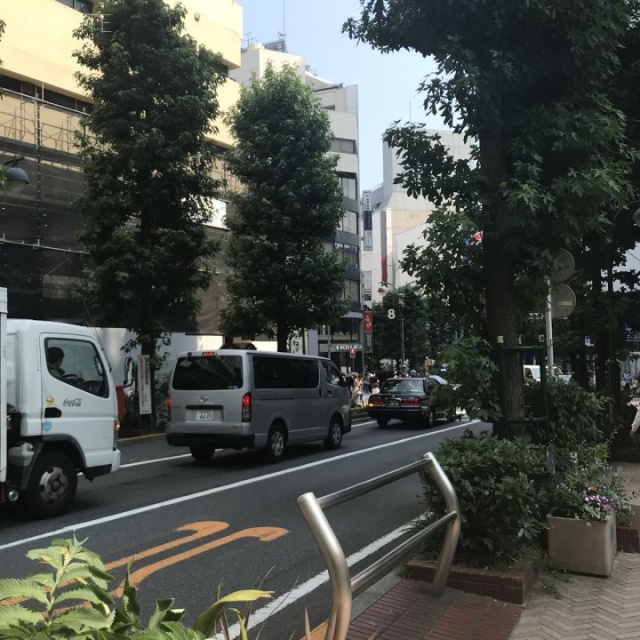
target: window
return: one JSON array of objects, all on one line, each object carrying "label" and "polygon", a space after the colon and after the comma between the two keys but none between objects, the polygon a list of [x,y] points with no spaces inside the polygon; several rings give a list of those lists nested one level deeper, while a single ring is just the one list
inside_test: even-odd
[{"label": "window", "polygon": [[339,153],[356,154],[356,144],[355,140],[346,139],[338,138],[333,138],[331,144],[331,151]]},{"label": "window", "polygon": [[287,358],[275,356],[256,356],[252,358],[254,373],[254,383],[256,389],[301,389],[318,388],[319,374],[318,361],[305,359]]},{"label": "window", "polygon": [[84,340],[72,339],[45,339],[45,345],[48,371],[50,376],[57,379],[66,384],[96,396],[109,397],[109,387],[103,362],[93,343]]},{"label": "window", "polygon": [[215,390],[236,389],[242,387],[243,382],[242,369],[242,356],[222,356],[196,356],[179,358],[174,373],[172,385],[174,389],[185,390]]},{"label": "window", "polygon": [[358,215],[356,212],[347,210],[341,222],[340,229],[344,231],[349,233],[358,234]]},{"label": "window", "polygon": [[322,364],[325,370],[326,378],[329,384],[339,385],[343,381],[343,377],[336,365],[332,362],[323,361]]},{"label": "window", "polygon": [[339,174],[339,178],[342,190],[344,196],[353,200],[358,200],[357,181],[355,176],[351,175]]},{"label": "window", "polygon": [[347,266],[351,266],[357,268],[359,267],[359,249],[357,246],[340,243],[335,243],[334,247],[335,251],[341,255]]},{"label": "window", "polygon": [[84,13],[88,14],[92,13],[93,9],[93,2],[90,0],[56,0],[62,4]]}]

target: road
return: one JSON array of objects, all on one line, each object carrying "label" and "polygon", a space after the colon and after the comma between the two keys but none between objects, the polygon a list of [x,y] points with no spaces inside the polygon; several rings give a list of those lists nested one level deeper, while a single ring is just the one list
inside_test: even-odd
[{"label": "road", "polygon": [[[122,470],[90,483],[81,477],[76,503],[70,513],[50,521],[25,521],[9,506],[0,511],[0,577],[17,577],[37,570],[24,556],[30,548],[46,546],[53,538],[77,536],[100,555],[115,579],[113,587],[116,592],[130,558],[134,557],[132,579],[139,587],[144,610],[148,612],[157,598],[174,597],[176,606],[187,608],[186,623],[190,621],[219,595],[240,589],[259,586],[274,592],[273,600],[256,604],[250,620],[253,638],[261,626],[260,640],[279,640],[302,637],[305,608],[313,627],[326,619],[330,606],[330,593],[323,561],[296,503],[298,496],[310,491],[319,497],[408,464],[446,438],[457,437],[468,427],[477,432],[487,427],[481,423],[440,423],[427,431],[395,422],[383,430],[370,421],[355,425],[339,450],[330,453],[317,443],[291,448],[282,463],[267,466],[256,452],[217,452],[210,462],[198,465],[185,450],[169,447],[162,438],[122,443]],[[407,523],[424,511],[417,474],[327,511],[327,516],[345,552],[352,562],[352,576],[392,547],[389,542],[404,534]]]}]

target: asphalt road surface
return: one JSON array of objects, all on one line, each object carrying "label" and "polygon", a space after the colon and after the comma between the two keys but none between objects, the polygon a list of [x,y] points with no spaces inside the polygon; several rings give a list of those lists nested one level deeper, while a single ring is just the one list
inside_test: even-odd
[{"label": "asphalt road surface", "polygon": [[[303,636],[305,609],[312,627],[326,620],[330,609],[330,589],[323,560],[297,504],[297,497],[309,491],[320,497],[406,465],[437,446],[444,438],[459,437],[467,427],[479,432],[488,425],[465,420],[438,424],[427,430],[393,422],[383,430],[372,422],[359,423],[344,437],[341,449],[329,452],[316,443],[290,448],[283,462],[273,465],[265,464],[257,452],[217,452],[207,464],[196,463],[185,449],[169,447],[162,438],[121,443],[122,466],[119,472],[89,482],[80,477],[77,499],[70,513],[53,520],[27,522],[10,505],[0,508],[0,577],[20,577],[41,569],[24,557],[28,549],[47,546],[52,539],[76,536],[100,555],[114,578],[113,591],[117,591],[132,556],[132,580],[137,584],[144,609],[148,614],[157,598],[175,597],[175,606],[188,610],[184,621],[190,622],[219,596],[238,589],[257,587],[273,591],[273,598],[256,603],[249,619],[250,637],[272,640],[299,639]],[[419,477],[415,474],[325,512],[350,564],[352,576],[395,546],[406,533],[407,525],[424,510]]]}]

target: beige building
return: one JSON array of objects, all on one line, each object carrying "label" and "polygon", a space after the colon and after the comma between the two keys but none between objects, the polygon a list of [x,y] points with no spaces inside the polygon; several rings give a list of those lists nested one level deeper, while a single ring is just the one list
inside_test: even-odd
[{"label": "beige building", "polygon": [[[83,320],[84,314],[72,291],[80,284],[84,257],[75,236],[81,227],[81,218],[70,206],[83,187],[81,165],[74,144],[74,134],[89,103],[75,81],[74,74],[80,70],[72,54],[81,44],[71,34],[86,14],[92,14],[94,4],[89,0],[29,0],[27,11],[24,3],[3,2],[2,18],[6,26],[0,45],[0,87],[4,94],[0,102],[0,163],[18,156],[25,157],[20,166],[28,173],[30,184],[19,194],[0,191],[0,259],[3,265],[0,285],[9,288],[9,311],[12,316],[74,321]],[[241,59],[242,7],[233,0],[180,0],[187,10],[185,30],[202,44],[221,54],[227,72],[239,67]],[[234,104],[239,94],[239,84],[230,78],[218,92],[222,112]],[[232,138],[221,120],[213,137],[222,152],[232,145]],[[109,31],[109,16],[95,15],[96,27]],[[209,307],[205,324],[216,323],[217,308]],[[224,173],[224,164],[220,162],[217,170]],[[220,202],[217,209],[224,208],[224,202]]]},{"label": "beige building", "polygon": [[[383,143],[383,183],[374,189],[364,191],[362,201],[363,215],[362,276],[364,301],[366,306],[372,307],[373,302],[381,302],[382,296],[378,291],[381,282],[387,282],[397,287],[405,286],[413,280],[400,268],[400,263],[408,246],[413,245],[419,246],[425,243],[424,232],[427,227],[429,216],[435,205],[423,197],[414,198],[408,195],[405,188],[399,184],[394,184],[395,177],[403,170],[394,149]],[[442,143],[447,147],[455,159],[469,158],[471,151],[470,145],[464,141],[463,136],[449,131],[430,131],[440,135]]]}]

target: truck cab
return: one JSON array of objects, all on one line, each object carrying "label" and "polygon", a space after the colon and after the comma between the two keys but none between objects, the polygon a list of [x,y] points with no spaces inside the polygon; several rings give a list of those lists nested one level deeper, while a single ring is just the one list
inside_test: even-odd
[{"label": "truck cab", "polygon": [[105,353],[97,337],[89,328],[61,323],[30,320],[11,319],[6,321],[2,347],[5,375],[0,390],[4,390],[2,414],[6,408],[6,432],[0,442],[0,496],[18,502],[27,515],[36,518],[55,516],[67,510],[75,496],[79,472],[89,479],[118,470],[120,463],[120,453],[116,445],[119,426],[116,390]]}]

